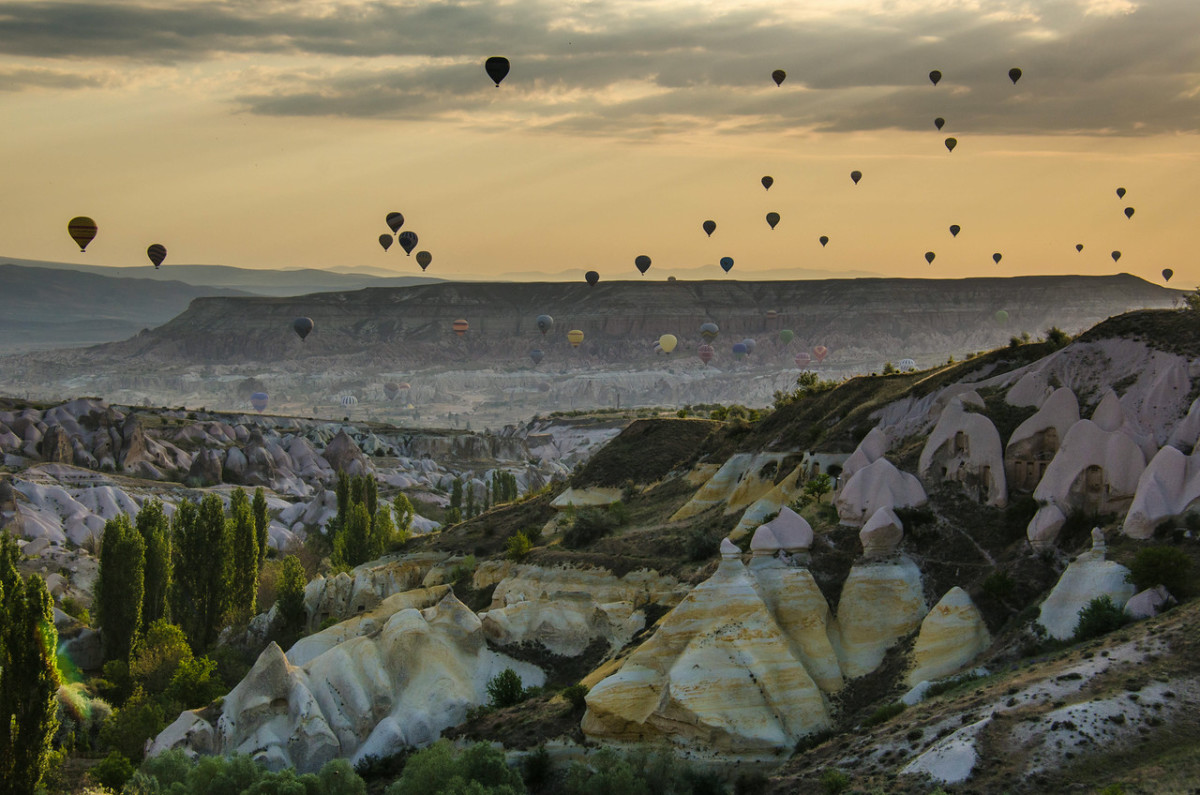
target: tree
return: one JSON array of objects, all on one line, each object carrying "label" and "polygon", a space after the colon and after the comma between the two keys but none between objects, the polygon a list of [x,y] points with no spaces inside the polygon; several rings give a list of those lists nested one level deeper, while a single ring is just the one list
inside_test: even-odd
[{"label": "tree", "polygon": [[523,701],[528,694],[519,675],[512,668],[507,668],[487,682],[486,687],[489,697],[490,705],[497,708],[512,706]]},{"label": "tree", "polygon": [[254,518],[249,499],[244,490],[236,488],[231,496],[231,515],[227,528],[229,536],[229,561],[230,591],[229,610],[234,616],[247,617],[254,614],[259,570],[259,547]]},{"label": "tree", "polygon": [[307,580],[303,566],[295,555],[287,555],[282,562],[282,568],[278,583],[277,605],[286,632],[298,631],[304,626],[306,615],[304,603],[304,592]]},{"label": "tree", "polygon": [[180,665],[193,659],[193,654],[183,630],[165,620],[159,619],[151,624],[135,644],[129,662],[129,673],[133,681],[153,696],[165,692]]},{"label": "tree", "polygon": [[173,615],[185,632],[194,651],[198,652],[206,648],[215,640],[220,622],[229,603],[229,547],[223,504],[216,494],[208,494],[198,508],[186,500],[179,506],[173,519],[174,543],[174,584],[172,600]]},{"label": "tree", "polygon": [[345,525],[334,543],[333,561],[335,565],[354,567],[368,560],[371,528],[371,520],[364,503],[356,502],[349,509]]},{"label": "tree", "polygon": [[1200,312],[1200,286],[1194,291],[1184,293],[1183,298],[1185,311]]},{"label": "tree", "polygon": [[16,568],[19,553],[15,539],[6,532],[0,532],[0,781],[12,795],[29,795],[35,792],[48,767],[52,739],[58,727],[57,696],[60,680],[56,664],[57,633],[53,622],[52,601],[41,577],[34,574],[23,582]]},{"label": "tree", "polygon": [[463,483],[462,479],[456,477],[452,484],[451,496],[449,506],[453,510],[457,509],[461,510],[463,503]]},{"label": "tree", "polygon": [[805,501],[820,503],[823,496],[832,490],[832,481],[829,475],[825,473],[821,473],[807,480],[804,486],[803,493]]},{"label": "tree", "polygon": [[388,505],[383,505],[375,515],[371,527],[366,557],[363,562],[380,558],[385,554],[395,540],[396,534],[396,529],[392,519],[392,513]]},{"label": "tree", "polygon": [[141,536],[133,527],[127,515],[121,514],[106,522],[102,535],[98,576],[94,600],[100,627],[104,659],[127,661],[135,638],[140,631],[144,592],[145,546]]},{"label": "tree", "polygon": [[258,549],[258,572],[260,576],[265,563],[269,538],[269,512],[263,488],[259,486],[255,491],[252,506]]},{"label": "tree", "polygon": [[396,540],[400,543],[405,543],[410,538],[412,521],[415,515],[414,507],[408,497],[402,493],[398,493],[393,501],[393,518],[396,530]]},{"label": "tree", "polygon": [[148,627],[156,621],[168,617],[169,613],[168,601],[172,570],[170,527],[161,502],[157,500],[150,500],[143,506],[136,519],[136,526],[144,545],[144,586],[141,627]]}]

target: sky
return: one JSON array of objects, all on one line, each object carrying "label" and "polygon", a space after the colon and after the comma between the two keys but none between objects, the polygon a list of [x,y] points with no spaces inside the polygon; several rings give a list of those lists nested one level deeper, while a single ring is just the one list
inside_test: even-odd
[{"label": "sky", "polygon": [[[148,244],[164,244],[171,264],[220,264],[252,268],[370,268],[404,276],[419,273],[415,259],[378,245],[387,212],[399,210],[434,259],[427,275],[445,278],[524,278],[598,270],[603,279],[665,278],[674,271],[720,278],[855,274],[920,277],[1130,272],[1154,281],[1173,268],[1172,287],[1200,285],[1197,189],[1200,185],[1200,15],[1193,0],[827,0],[708,2],[673,0],[448,0],[444,2],[354,2],[347,0],[0,0],[0,256],[116,266],[145,264]],[[101,229],[84,254],[67,237],[66,222],[75,215],[91,215]],[[509,57],[513,68],[498,89],[483,71],[492,55]],[[644,278],[633,267],[639,253],[654,261]],[[727,276],[716,263],[728,255],[736,263]],[[773,231],[764,220],[770,210],[782,217]],[[718,224],[710,239],[700,227],[709,218]],[[779,87],[770,76],[778,68],[788,75]]]}]

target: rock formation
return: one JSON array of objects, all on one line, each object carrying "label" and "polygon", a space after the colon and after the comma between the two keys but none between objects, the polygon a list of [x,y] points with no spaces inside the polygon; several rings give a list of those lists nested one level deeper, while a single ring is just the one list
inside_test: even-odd
[{"label": "rock formation", "polygon": [[863,548],[864,557],[869,558],[885,557],[896,552],[903,538],[903,524],[890,507],[882,507],[873,514],[863,527],[859,534],[860,542]]},{"label": "rock formation", "polygon": [[918,629],[927,611],[920,570],[912,560],[903,556],[894,561],[857,563],[853,566],[842,588],[836,619],[829,634],[846,678],[855,678],[875,670],[883,659],[885,653],[897,640]]},{"label": "rock formation", "polygon": [[954,673],[966,666],[991,644],[991,638],[981,615],[968,594],[957,586],[949,590],[923,620],[913,651],[914,665],[906,680],[911,687],[924,680],[934,680]]},{"label": "rock formation", "polygon": [[1010,488],[1031,492],[1038,484],[1070,428],[1080,419],[1077,399],[1073,391],[1066,387],[1061,387],[1049,395],[1034,414],[1017,426],[1010,438],[1004,454],[1006,476]]},{"label": "rock formation", "polygon": [[960,483],[971,498],[988,505],[1002,508],[1007,502],[1007,490],[1001,441],[994,425],[985,415],[966,410],[964,403],[966,396],[956,396],[944,409],[921,454],[918,469],[921,479],[928,484],[948,481]]},{"label": "rock formation", "polygon": [[1062,640],[1068,639],[1073,636],[1079,621],[1079,614],[1092,600],[1102,596],[1109,596],[1117,606],[1123,606],[1134,593],[1133,585],[1126,579],[1130,573],[1126,567],[1105,559],[1103,537],[1096,538],[1098,531],[1094,531],[1093,548],[1072,561],[1041,606],[1038,621],[1051,637]]},{"label": "rock formation", "polygon": [[1181,516],[1189,511],[1200,497],[1200,455],[1195,454],[1188,456],[1175,447],[1169,445],[1160,449],[1140,475],[1132,503],[1124,520],[1122,531],[1125,535],[1139,539],[1152,538],[1156,526],[1167,519]]},{"label": "rock formation", "polygon": [[927,499],[925,492],[917,478],[911,474],[900,471],[888,459],[880,458],[856,472],[845,484],[835,501],[841,524],[858,528],[881,508],[897,509],[922,505]]}]

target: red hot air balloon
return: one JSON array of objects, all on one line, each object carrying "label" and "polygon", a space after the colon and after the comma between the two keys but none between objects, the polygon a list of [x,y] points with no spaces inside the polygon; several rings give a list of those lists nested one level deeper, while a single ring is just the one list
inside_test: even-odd
[{"label": "red hot air balloon", "polygon": [[711,362],[715,355],[715,352],[712,346],[707,344],[701,344],[697,350],[697,355],[706,367]]},{"label": "red hot air balloon", "polygon": [[794,362],[797,367],[803,369],[808,367],[811,363],[811,355],[807,352],[800,352],[794,356]]},{"label": "red hot air balloon", "polygon": [[813,348],[813,353],[818,363],[821,363],[827,356],[829,352],[827,346],[819,345]]}]

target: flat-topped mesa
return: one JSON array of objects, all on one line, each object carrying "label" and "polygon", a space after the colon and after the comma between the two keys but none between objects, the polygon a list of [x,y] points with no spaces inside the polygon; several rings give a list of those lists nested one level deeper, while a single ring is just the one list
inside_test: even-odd
[{"label": "flat-topped mesa", "polygon": [[883,507],[876,511],[863,527],[859,534],[863,549],[864,558],[879,558],[888,556],[896,553],[903,538],[903,523],[891,508]]}]

